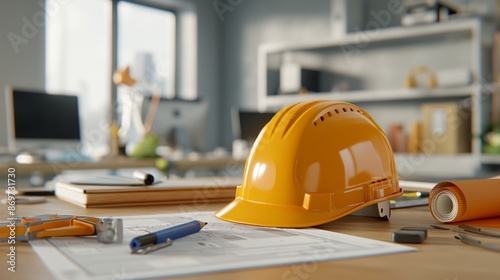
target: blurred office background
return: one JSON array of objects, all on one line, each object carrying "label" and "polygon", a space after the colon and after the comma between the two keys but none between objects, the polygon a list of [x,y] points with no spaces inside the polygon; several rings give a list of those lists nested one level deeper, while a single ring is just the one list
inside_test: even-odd
[{"label": "blurred office background", "polygon": [[[296,45],[319,42],[342,42],[343,36],[381,29],[400,28],[404,25],[420,26],[446,20],[453,21],[452,12],[466,18],[479,18],[484,24],[485,36],[490,39],[481,50],[481,66],[485,69],[477,79],[492,84],[492,64],[493,36],[497,26],[496,20],[498,11],[497,1],[359,1],[317,0],[312,1],[292,0],[213,0],[140,0],[128,1],[106,0],[21,0],[3,2],[0,11],[0,88],[7,86],[44,90],[53,93],[71,94],[79,96],[83,145],[86,152],[95,155],[109,154],[109,123],[113,120],[120,122],[126,88],[114,85],[112,81],[113,72],[130,64],[132,75],[143,81],[151,80],[161,88],[161,100],[153,127],[162,144],[183,141],[187,149],[202,153],[212,151],[220,146],[231,152],[235,135],[233,109],[244,111],[275,111],[282,105],[262,106],[262,96],[259,92],[259,76],[263,72],[259,65],[259,48],[267,44]],[[387,42],[387,52],[371,55],[368,47],[359,73],[376,72],[396,74],[384,76],[390,88],[403,83],[401,69],[384,69],[384,59],[394,56],[405,57]],[[375,106],[359,102],[377,114],[388,133],[389,119],[394,119],[394,114],[404,114],[398,102],[379,103]],[[0,147],[7,147],[5,102],[0,102]],[[367,89],[354,78],[345,77],[347,84],[337,83],[335,90],[350,90]],[[144,119],[152,99],[151,92],[144,89],[141,113]],[[466,46],[453,53],[454,36],[450,36],[443,49],[447,48],[459,61]],[[410,12],[411,2],[418,3],[421,17],[402,19]],[[480,126],[488,125],[492,108],[487,108],[479,114],[485,120]],[[422,51],[424,56],[429,47],[414,42],[414,52]],[[410,106],[420,109],[422,101],[409,101]],[[378,52],[385,45],[375,43]],[[409,48],[404,41],[396,43]],[[385,110],[396,107],[396,111]]]}]

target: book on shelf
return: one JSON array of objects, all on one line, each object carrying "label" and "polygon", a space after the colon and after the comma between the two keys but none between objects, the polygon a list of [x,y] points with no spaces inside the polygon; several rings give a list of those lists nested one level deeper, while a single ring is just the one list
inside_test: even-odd
[{"label": "book on shelf", "polygon": [[170,179],[165,180],[159,183],[147,186],[134,186],[124,185],[122,186],[73,184],[69,182],[57,182],[55,185],[55,193],[58,198],[86,208],[151,205],[184,204],[231,201],[235,197],[236,187],[241,184],[242,177],[207,177],[205,178],[192,178]]}]

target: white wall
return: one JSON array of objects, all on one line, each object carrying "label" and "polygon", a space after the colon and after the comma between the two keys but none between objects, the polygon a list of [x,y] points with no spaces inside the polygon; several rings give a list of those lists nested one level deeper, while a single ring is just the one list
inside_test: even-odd
[{"label": "white wall", "polygon": [[[16,1],[3,1],[0,10],[0,90],[2,93],[0,100],[0,147],[7,146],[6,125],[6,113],[4,93],[4,86],[9,85],[26,88],[39,89],[44,89],[44,54],[45,50],[44,43],[44,29],[39,20],[40,16],[44,14],[42,7],[37,3],[40,1],[20,0]],[[14,38],[22,43],[12,45],[9,37]]]},{"label": "white wall", "polygon": [[331,0],[323,0],[308,1],[300,0],[275,0],[271,1],[261,0],[242,0],[240,5],[236,6],[232,11],[224,13],[224,18],[221,22],[222,38],[222,57],[223,67],[222,78],[222,88],[225,96],[221,101],[224,105],[220,116],[222,140],[225,145],[229,147],[231,142],[230,108],[234,106],[246,109],[257,109],[257,55],[258,47],[261,43],[274,42],[287,42],[294,43],[328,37],[332,35],[330,22],[331,10]]}]

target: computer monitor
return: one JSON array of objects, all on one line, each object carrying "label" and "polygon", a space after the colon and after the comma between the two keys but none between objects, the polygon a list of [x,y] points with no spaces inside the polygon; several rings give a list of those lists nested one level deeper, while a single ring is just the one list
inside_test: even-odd
[{"label": "computer monitor", "polygon": [[[166,144],[176,148],[181,149],[185,152],[206,152],[209,147],[206,136],[209,132],[209,121],[208,117],[210,108],[208,102],[160,102],[155,119],[152,126],[152,131],[165,140]],[[151,103],[150,98],[146,98],[142,108],[143,119],[146,119],[148,110]]]},{"label": "computer monitor", "polygon": [[51,94],[41,91],[16,89],[11,87],[6,87],[5,91],[6,96],[8,142],[9,147],[12,152],[28,152],[37,154],[49,151],[80,151],[81,138],[80,131],[78,100],[78,96],[67,95]]},{"label": "computer monitor", "polygon": [[236,139],[240,139],[247,140],[249,144],[253,143],[261,131],[264,126],[270,121],[275,114],[275,112],[268,112],[246,111],[235,109],[232,113],[234,137]]}]

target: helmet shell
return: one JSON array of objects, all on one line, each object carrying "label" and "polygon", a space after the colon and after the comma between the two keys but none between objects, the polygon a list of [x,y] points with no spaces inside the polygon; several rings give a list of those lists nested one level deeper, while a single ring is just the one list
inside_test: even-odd
[{"label": "helmet shell", "polygon": [[235,199],[225,207],[216,212],[216,216],[224,220],[252,225],[278,227],[303,227],[312,226],[332,221],[369,205],[399,196],[403,193],[399,187],[393,152],[383,131],[369,115],[359,107],[346,102],[318,100],[297,103],[286,107],[279,111],[262,130],[254,144],[245,165],[242,185],[237,187]]}]

